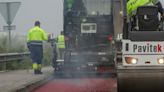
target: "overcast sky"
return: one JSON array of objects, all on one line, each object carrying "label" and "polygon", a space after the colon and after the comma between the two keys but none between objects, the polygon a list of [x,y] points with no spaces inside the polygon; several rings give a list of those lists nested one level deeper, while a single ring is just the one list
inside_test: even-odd
[{"label": "overcast sky", "polygon": [[[14,20],[12,24],[15,25],[16,25],[16,30],[13,30],[12,33],[14,33],[22,35],[26,35],[28,31],[31,27],[33,27],[35,19],[36,20],[40,20],[41,22],[41,27],[49,33],[54,33],[54,35],[58,35],[59,33],[63,28],[63,16],[62,12],[63,8],[63,0],[0,0],[0,2],[21,2],[21,5]],[[1,15],[0,16],[0,30],[4,29],[1,27],[7,24],[6,23]],[[163,4],[164,2],[164,0],[160,0],[162,1]]]},{"label": "overcast sky", "polygon": [[[36,20],[40,20],[41,22],[41,27],[49,33],[59,34],[59,30],[60,32],[63,28],[63,17],[62,13],[63,7],[62,0],[0,0],[0,2],[21,2],[21,5],[14,20],[12,24],[15,25],[16,25],[16,30],[13,30],[12,33],[18,33],[16,34],[26,35],[28,31],[31,27],[33,27],[35,19]],[[6,23],[2,16],[0,14],[0,30],[4,29],[1,27],[7,24]]]}]

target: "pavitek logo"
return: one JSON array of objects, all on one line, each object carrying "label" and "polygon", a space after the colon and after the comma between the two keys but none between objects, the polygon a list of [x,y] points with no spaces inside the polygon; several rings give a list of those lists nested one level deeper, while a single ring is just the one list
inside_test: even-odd
[{"label": "pavitek logo", "polygon": [[133,47],[133,52],[149,52],[147,53],[152,52],[158,52],[158,53],[162,52],[162,46],[160,44],[154,45],[147,43],[146,45],[142,45],[134,44]]}]

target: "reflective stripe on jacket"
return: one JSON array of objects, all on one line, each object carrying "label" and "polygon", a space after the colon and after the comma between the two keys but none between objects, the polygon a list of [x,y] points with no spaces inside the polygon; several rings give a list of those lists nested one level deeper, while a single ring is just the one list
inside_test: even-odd
[{"label": "reflective stripe on jacket", "polygon": [[32,45],[42,45],[43,42],[41,41],[30,41],[29,44]]},{"label": "reflective stripe on jacket", "polygon": [[57,39],[58,39],[57,42],[57,47],[60,48],[65,48],[65,39],[64,35],[59,35]]}]

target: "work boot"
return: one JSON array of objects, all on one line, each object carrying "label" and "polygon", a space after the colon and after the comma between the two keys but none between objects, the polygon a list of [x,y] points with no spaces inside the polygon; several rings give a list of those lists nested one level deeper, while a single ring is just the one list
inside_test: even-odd
[{"label": "work boot", "polygon": [[40,69],[39,71],[38,69],[38,74],[43,74]]},{"label": "work boot", "polygon": [[34,70],[34,74],[39,74],[39,71],[38,70]]}]

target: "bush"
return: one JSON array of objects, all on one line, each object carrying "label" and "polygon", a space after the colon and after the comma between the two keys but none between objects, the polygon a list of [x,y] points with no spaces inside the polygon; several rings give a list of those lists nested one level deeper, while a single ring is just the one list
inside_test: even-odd
[{"label": "bush", "polygon": [[46,43],[44,43],[43,49],[44,47],[44,51],[43,55],[44,53],[43,57],[44,55],[43,60],[43,66],[50,66],[51,65],[52,57],[52,49],[50,44]]},{"label": "bush", "polygon": [[[19,36],[17,35],[12,37],[11,46],[9,46],[9,44],[8,37],[6,36],[1,36],[0,39],[0,53],[12,53],[19,52],[17,53],[26,52],[28,51],[26,44],[26,37],[24,36]],[[32,64],[32,62],[30,58],[29,57],[25,58],[25,59],[21,61],[17,61],[7,62],[5,67],[5,63],[1,63],[0,66],[0,70],[4,70],[6,66],[7,71],[8,70],[12,70],[23,69],[27,69],[31,68]],[[52,54],[52,50],[50,44],[46,43],[44,43],[44,51],[43,66],[47,66],[51,65]]]}]

